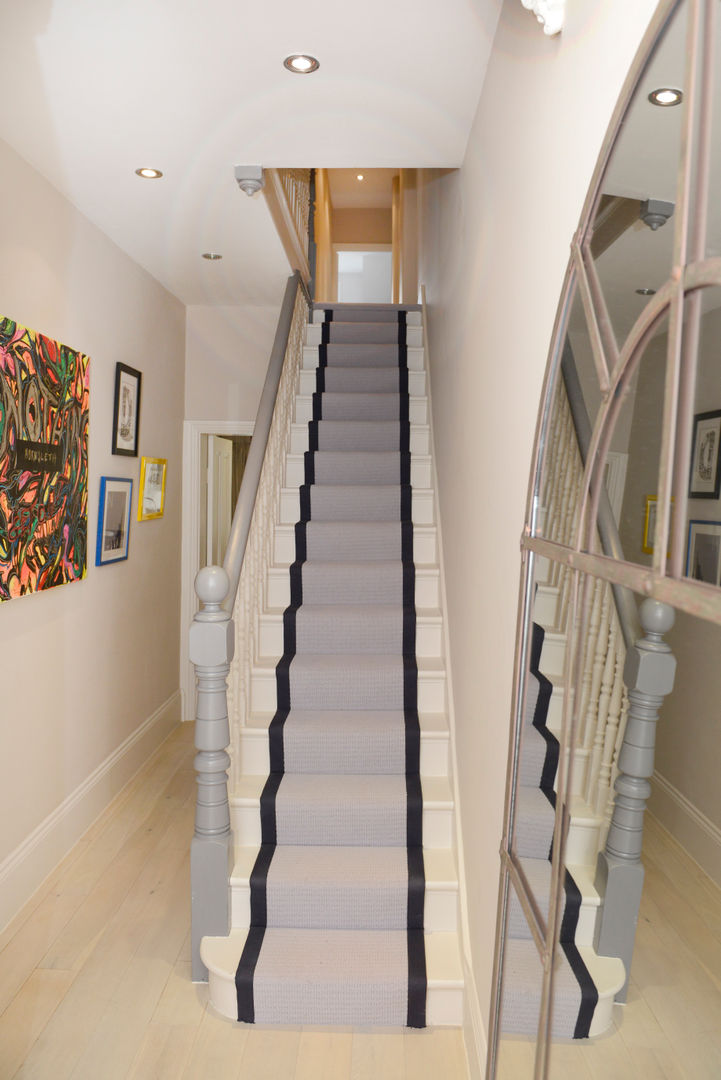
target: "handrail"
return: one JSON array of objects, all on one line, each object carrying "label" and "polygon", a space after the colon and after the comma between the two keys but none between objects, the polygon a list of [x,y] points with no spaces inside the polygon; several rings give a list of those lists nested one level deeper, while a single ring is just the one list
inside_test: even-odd
[{"label": "handrail", "polygon": [[271,425],[275,403],[292,322],[297,290],[301,288],[310,306],[311,300],[300,271],[296,270],[288,280],[286,287],[265,380],[256,416],[255,424],[234,514],[223,566],[229,580],[229,587],[223,605],[228,610],[232,610],[238,586]]},{"label": "handrail", "polygon": [[[561,369],[582,462],[585,468],[591,437],[591,426],[571,346],[566,339],[561,358]],[[637,607],[633,594],[627,587],[614,584],[612,590],[622,632],[627,649],[631,648],[643,635]],[[604,554],[618,560],[625,561],[617,525],[606,489],[603,485],[598,503],[597,526]]]}]

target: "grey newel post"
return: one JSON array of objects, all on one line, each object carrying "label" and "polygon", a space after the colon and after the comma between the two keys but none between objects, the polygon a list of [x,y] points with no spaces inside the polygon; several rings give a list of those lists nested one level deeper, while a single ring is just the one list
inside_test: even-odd
[{"label": "grey newel post", "polygon": [[200,957],[200,940],[205,935],[227,935],[230,923],[229,877],[233,858],[233,846],[227,788],[227,770],[231,762],[226,750],[230,740],[227,703],[227,677],[234,650],[234,625],[228,612],[221,608],[229,587],[228,575],[222,567],[210,566],[201,570],[196,577],[195,589],[203,607],[195,616],[190,632],[189,658],[196,666],[197,686],[197,713],[195,743],[198,752],[194,761],[198,786],[194,837],[191,844],[191,911],[192,981],[207,981],[208,972]]},{"label": "grey newel post", "polygon": [[615,784],[616,798],[605,850],[598,855],[595,883],[602,899],[596,926],[594,945],[598,955],[621,957],[626,969],[626,983],[616,997],[617,1001],[625,1002],[639,910],[644,872],[641,857],[644,813],[651,790],[649,778],[653,775],[656,725],[663,700],[673,689],[676,661],[662,637],[674,624],[675,614],[671,606],[646,598],[640,608],[640,618],[646,636],[628,651],[624,671],[624,680],[629,690],[629,707],[626,730],[618,762],[619,772]]}]

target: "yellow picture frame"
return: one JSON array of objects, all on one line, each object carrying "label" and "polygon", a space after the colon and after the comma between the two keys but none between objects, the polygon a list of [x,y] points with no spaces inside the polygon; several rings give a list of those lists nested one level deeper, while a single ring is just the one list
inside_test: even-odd
[{"label": "yellow picture frame", "polygon": [[164,513],[165,488],[167,465],[167,459],[141,457],[141,464],[138,503],[137,520],[142,521],[161,518]]},{"label": "yellow picture frame", "polygon": [[[645,508],[642,547],[643,553],[652,555],[654,552],[654,539],[656,524],[656,519],[658,495],[647,495],[645,498]],[[675,501],[674,498],[671,499],[672,505]],[[667,557],[671,554],[669,550]]]}]

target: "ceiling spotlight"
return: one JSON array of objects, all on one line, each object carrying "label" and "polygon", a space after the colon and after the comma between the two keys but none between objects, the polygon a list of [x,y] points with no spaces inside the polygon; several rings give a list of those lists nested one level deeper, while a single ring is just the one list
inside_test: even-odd
[{"label": "ceiling spotlight", "polygon": [[241,190],[250,197],[262,189],[264,185],[264,178],[262,166],[248,166],[236,165],[234,169],[234,173],[236,181]]},{"label": "ceiling spotlight", "polygon": [[223,258],[222,254],[214,252],[206,252],[202,254],[202,258],[210,261],[214,261],[219,260]]},{"label": "ceiling spotlight", "polygon": [[661,87],[654,90],[648,94],[648,100],[654,105],[662,107],[668,107],[677,105],[681,103],[683,99],[683,92],[677,88],[665,87]]},{"label": "ceiling spotlight", "polygon": [[136,175],[148,179],[154,179],[161,178],[163,175],[162,171],[152,168],[143,167],[135,170]]},{"label": "ceiling spotlight", "polygon": [[319,61],[313,56],[306,54],[290,54],[283,62],[284,67],[293,73],[306,74],[316,71],[319,67]]},{"label": "ceiling spotlight", "polygon": [[639,295],[644,296],[648,296],[655,295],[657,290],[653,288],[646,287],[644,288],[639,288],[634,291]]},{"label": "ceiling spotlight", "polygon": [[357,175],[357,180],[359,181],[363,181],[364,179],[364,174],[360,173],[358,174]]}]

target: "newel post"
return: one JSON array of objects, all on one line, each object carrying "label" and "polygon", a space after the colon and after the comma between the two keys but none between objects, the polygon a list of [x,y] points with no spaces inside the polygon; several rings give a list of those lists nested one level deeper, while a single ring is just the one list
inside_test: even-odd
[{"label": "newel post", "polygon": [[640,618],[645,634],[627,653],[623,679],[628,687],[629,706],[626,729],[618,761],[618,776],[614,785],[616,798],[605,850],[598,854],[595,883],[602,900],[596,924],[594,943],[598,955],[621,957],[626,969],[626,983],[615,999],[624,1003],[626,998],[644,875],[641,859],[644,814],[651,789],[649,781],[654,769],[656,725],[663,700],[673,689],[676,661],[662,637],[673,626],[675,615],[673,607],[647,598],[640,607]]},{"label": "newel post", "polygon": [[230,740],[227,701],[227,678],[234,649],[234,623],[222,606],[229,587],[228,575],[222,567],[210,566],[200,570],[195,581],[195,589],[202,605],[190,629],[189,658],[195,664],[197,683],[197,702],[195,744],[198,751],[194,763],[197,774],[197,797],[194,835],[191,844],[191,932],[193,981],[207,981],[208,972],[200,957],[200,943],[203,935],[227,935],[230,924],[229,874],[232,869],[233,847],[227,787],[227,771],[231,762],[226,750]]}]

